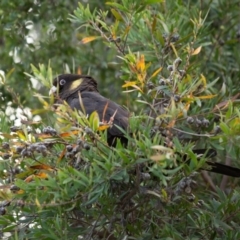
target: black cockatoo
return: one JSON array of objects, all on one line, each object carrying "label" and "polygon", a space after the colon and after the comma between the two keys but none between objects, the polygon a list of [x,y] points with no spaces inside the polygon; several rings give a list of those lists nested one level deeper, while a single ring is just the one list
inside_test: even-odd
[{"label": "black cockatoo", "polygon": [[[84,112],[81,106],[79,98],[79,92],[82,99],[82,101],[86,114],[90,115],[94,110],[98,113],[101,120],[109,121],[114,115],[113,126],[107,130],[108,139],[107,139],[109,146],[115,146],[117,138],[120,139],[124,146],[128,145],[127,144],[127,139],[124,134],[117,126],[118,126],[124,130],[127,131],[130,113],[125,109],[121,106],[114,102],[106,98],[99,93],[97,86],[97,82],[91,76],[74,74],[61,74],[54,79],[53,86],[50,92],[53,93],[57,93],[56,100],[59,104],[61,100],[62,101],[66,101],[69,106],[73,109],[80,110]],[[205,170],[226,175],[234,177],[240,177],[240,169],[236,168],[216,162],[206,161],[207,167]],[[205,154],[205,158],[211,158],[216,155],[216,151],[213,149],[208,150],[206,149],[198,149],[192,151],[199,156]],[[187,156],[184,156],[185,161]]]},{"label": "black cockatoo", "polygon": [[[97,82],[92,77],[84,75],[66,74],[62,74],[55,78],[53,84],[53,88],[49,91],[53,92],[57,87],[60,100],[66,101],[71,108],[80,110],[83,112],[85,111],[88,116],[95,111],[98,113],[100,120],[103,120],[107,122],[112,118],[113,120],[113,126],[107,130],[108,132],[107,139],[109,146],[114,146],[116,143],[116,138],[120,139],[123,145],[127,145],[127,139],[125,138],[123,133],[117,126],[125,130],[127,129],[128,125],[129,116],[129,112],[125,109],[116,103],[102,96],[99,92],[97,88]],[[79,99],[79,91],[81,96],[82,102],[84,106],[84,111],[82,108]]]}]

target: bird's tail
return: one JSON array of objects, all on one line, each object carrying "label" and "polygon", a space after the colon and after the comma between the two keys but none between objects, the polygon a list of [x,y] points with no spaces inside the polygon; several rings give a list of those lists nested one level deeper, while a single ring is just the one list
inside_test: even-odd
[{"label": "bird's tail", "polygon": [[233,177],[240,177],[240,170],[239,168],[231,167],[231,166],[216,162],[212,162],[206,161],[207,165],[208,165],[206,169],[205,168],[203,169],[208,171],[217,173],[222,174]]},{"label": "bird's tail", "polygon": [[[206,161],[206,167],[202,168],[202,170],[206,170],[212,172],[229,176],[234,177],[240,177],[240,169],[231,166],[216,162]],[[217,154],[215,150],[213,149],[205,150],[207,149],[198,149],[192,151],[200,157],[204,155],[206,159],[207,158],[211,158],[216,156]]]}]

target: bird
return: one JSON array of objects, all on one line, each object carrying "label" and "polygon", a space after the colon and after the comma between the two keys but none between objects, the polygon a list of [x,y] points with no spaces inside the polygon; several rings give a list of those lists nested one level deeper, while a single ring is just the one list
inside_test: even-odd
[{"label": "bird", "polygon": [[[99,93],[96,80],[90,76],[85,75],[71,74],[61,74],[55,78],[53,82],[53,86],[50,92],[54,92],[58,87],[59,99],[67,102],[72,109],[76,109],[86,113],[89,117],[93,111],[97,112],[101,121],[109,122],[113,118],[113,126],[107,129],[107,141],[109,146],[115,146],[118,138],[125,147],[127,144],[127,139],[123,132],[119,129],[127,130],[128,126],[129,119],[130,113],[126,109],[114,102],[106,98]],[[79,92],[81,97],[84,108],[83,110],[79,100]]]},{"label": "bird", "polygon": [[[116,147],[116,140],[119,138],[123,146],[127,147],[128,140],[124,133],[124,132],[128,131],[129,124],[130,112],[121,106],[111,100],[106,98],[99,93],[97,82],[95,79],[90,76],[86,75],[74,74],[61,74],[56,77],[53,81],[53,85],[50,90],[50,94],[55,94],[56,102],[60,103],[64,100],[72,109],[76,109],[86,113],[89,117],[92,112],[96,111],[101,119],[108,121],[113,117],[113,126],[107,129],[107,141],[109,146]],[[205,166],[200,170],[204,170],[233,177],[240,177],[240,169],[227,165],[218,162],[214,162],[207,160],[206,163],[206,168]],[[216,150],[212,149],[196,149],[192,152],[197,155],[197,159],[200,159],[203,155],[206,160],[212,158],[216,156]],[[183,154],[183,161],[189,162],[186,154]],[[80,103],[79,96],[81,96],[82,101],[84,109],[83,110]],[[121,131],[122,128],[124,131]]]}]

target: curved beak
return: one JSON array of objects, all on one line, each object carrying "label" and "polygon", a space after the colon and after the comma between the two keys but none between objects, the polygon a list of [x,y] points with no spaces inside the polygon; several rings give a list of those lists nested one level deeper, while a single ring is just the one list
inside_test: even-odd
[{"label": "curved beak", "polygon": [[53,85],[49,91],[49,95],[52,95],[57,92],[57,87],[54,86]]}]

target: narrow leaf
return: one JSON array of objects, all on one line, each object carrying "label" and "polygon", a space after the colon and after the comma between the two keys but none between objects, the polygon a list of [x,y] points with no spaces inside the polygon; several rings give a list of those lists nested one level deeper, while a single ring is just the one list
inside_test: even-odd
[{"label": "narrow leaf", "polygon": [[137,81],[131,81],[127,82],[123,85],[122,86],[123,88],[132,86],[137,84]]},{"label": "narrow leaf", "polygon": [[203,99],[210,99],[215,97],[218,95],[214,94],[216,95],[209,95],[203,96],[199,96],[196,98]]},{"label": "narrow leaf", "polygon": [[104,125],[102,125],[97,128],[98,131],[103,131],[109,128],[110,126],[106,124]]},{"label": "narrow leaf", "polygon": [[155,77],[162,69],[162,67],[159,68],[152,74],[150,78]]},{"label": "narrow leaf", "polygon": [[192,52],[191,56],[192,55],[196,55],[200,53],[202,46],[201,46],[197,48]]},{"label": "narrow leaf", "polygon": [[136,64],[137,69],[141,71],[142,73],[145,69],[145,56],[143,55],[141,55]]},{"label": "narrow leaf", "polygon": [[112,7],[111,11],[115,18],[119,21],[123,21],[123,19],[120,13],[118,12],[120,11],[118,11],[113,8]]},{"label": "narrow leaf", "polygon": [[93,112],[92,112],[89,118],[89,122],[91,127],[93,130],[94,131],[96,131],[98,129],[100,120],[99,121],[99,116],[97,112],[95,111]]}]

